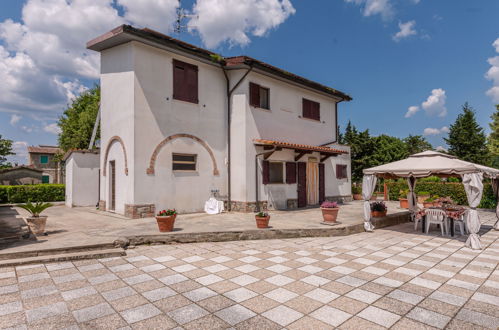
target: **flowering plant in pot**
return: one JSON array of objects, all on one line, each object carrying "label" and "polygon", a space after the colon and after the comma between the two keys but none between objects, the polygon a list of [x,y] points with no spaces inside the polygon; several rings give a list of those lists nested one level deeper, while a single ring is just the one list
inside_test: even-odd
[{"label": "flowering plant in pot", "polygon": [[255,216],[255,217],[257,228],[263,229],[264,228],[268,228],[269,220],[270,220],[270,216],[267,212],[259,211]]},{"label": "flowering plant in pot", "polygon": [[387,208],[385,203],[382,201],[378,201],[380,202],[374,202],[370,204],[371,210],[371,216],[374,217],[382,217],[386,216],[387,212]]},{"label": "flowering plant in pot", "polygon": [[337,202],[325,201],[321,204],[321,209],[323,217],[324,222],[329,223],[335,223],[337,219],[337,216],[339,211],[339,207]]},{"label": "flowering plant in pot", "polygon": [[433,205],[437,202],[438,198],[437,198],[433,196],[430,197],[425,199],[423,203],[423,207],[426,208],[432,207],[436,205]]},{"label": "flowering plant in pot", "polygon": [[362,200],[362,189],[359,185],[355,184],[353,184],[352,187],[352,191],[353,199],[356,200]]},{"label": "flowering plant in pot", "polygon": [[172,231],[174,227],[174,223],[177,215],[177,211],[174,209],[166,209],[168,210],[163,210],[159,212],[156,216],[156,218],[158,226],[160,232],[168,232]]},{"label": "flowering plant in pot", "polygon": [[400,189],[399,196],[400,208],[408,209],[409,207],[408,201],[407,197],[409,193],[409,190],[407,189],[402,189],[401,191]]},{"label": "flowering plant in pot", "polygon": [[417,194],[417,199],[418,203],[423,204],[426,199],[430,198],[430,193],[425,191],[422,191]]},{"label": "flowering plant in pot", "polygon": [[30,213],[32,217],[27,217],[26,220],[30,229],[35,235],[39,235],[44,234],[47,220],[47,216],[41,216],[41,212],[50,207],[54,205],[50,203],[40,202],[32,203],[29,201],[25,204],[19,205],[19,207],[24,209]]}]

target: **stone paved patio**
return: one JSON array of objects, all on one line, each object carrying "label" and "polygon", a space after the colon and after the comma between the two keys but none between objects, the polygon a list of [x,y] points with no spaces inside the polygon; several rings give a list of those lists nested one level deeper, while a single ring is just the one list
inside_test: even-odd
[{"label": "stone paved patio", "polygon": [[[100,244],[111,244],[117,239],[121,237],[156,235],[170,235],[191,233],[256,230],[254,214],[233,212],[214,215],[208,215],[203,213],[183,214],[178,216],[175,225],[175,231],[171,233],[159,233],[155,218],[129,219],[119,215],[95,210],[95,208],[68,208],[63,205],[58,205],[48,209],[44,212],[48,217],[46,231],[48,236],[39,236],[37,241],[22,241],[0,249],[0,254],[31,251],[44,249],[65,248],[83,245]],[[321,224],[322,216],[320,208],[311,208],[292,211],[271,211],[270,225],[274,229],[329,229],[332,227]],[[363,223],[363,217],[362,203],[357,201],[342,205],[338,220],[341,224],[334,227],[340,228]],[[388,201],[389,209],[389,214],[406,211],[398,207],[398,203]],[[18,214],[16,221],[28,215],[26,211],[19,208],[15,208]]]},{"label": "stone paved patio", "polygon": [[481,212],[484,250],[474,251],[463,247],[463,240],[437,236],[438,230],[427,236],[414,231],[412,224],[404,224],[377,230],[373,233],[363,233],[339,237],[143,246],[128,251],[127,257],[0,268],[0,327],[51,329],[67,328],[94,329],[165,329],[169,328],[186,329],[324,329],[337,327],[341,329],[444,329],[475,329],[499,327],[499,232],[489,229],[494,220],[494,213]]}]

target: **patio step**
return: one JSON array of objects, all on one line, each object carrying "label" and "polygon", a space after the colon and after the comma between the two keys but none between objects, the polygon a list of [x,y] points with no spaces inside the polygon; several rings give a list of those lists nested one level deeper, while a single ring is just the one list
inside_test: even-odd
[{"label": "patio step", "polygon": [[[63,254],[81,252],[86,252],[112,249],[118,247],[113,244],[109,243],[107,244],[94,244],[80,245],[65,247],[57,248],[41,249],[24,251],[1,253],[0,251],[0,261],[4,260],[42,256],[56,255]],[[31,244],[36,244],[36,240],[35,242]],[[1,252],[1,245],[0,250]]]},{"label": "patio step", "polygon": [[55,254],[47,255],[41,255],[32,257],[18,258],[0,260],[0,267],[13,266],[25,265],[29,264],[42,263],[57,262],[74,260],[91,259],[114,257],[125,256],[126,254],[125,250],[121,248],[111,248],[113,249],[108,249],[85,251],[66,253]]}]

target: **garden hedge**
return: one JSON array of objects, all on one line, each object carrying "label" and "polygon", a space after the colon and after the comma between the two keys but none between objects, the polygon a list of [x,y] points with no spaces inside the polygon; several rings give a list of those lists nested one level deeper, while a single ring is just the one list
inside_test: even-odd
[{"label": "garden hedge", "polygon": [[[465,191],[462,183],[446,182],[416,182],[415,191],[417,195],[420,192],[429,192],[431,196],[450,197],[455,202],[460,205],[468,205]],[[496,200],[493,194],[491,183],[484,182],[484,189],[482,199],[479,208],[496,208]],[[407,182],[387,182],[387,186],[390,200],[398,200],[400,190],[407,190],[408,188]]]},{"label": "garden hedge", "polygon": [[5,203],[24,203],[28,201],[36,202],[39,201],[46,202],[61,201],[65,201],[65,185],[61,184],[39,184],[37,185],[22,185],[4,186],[0,186],[0,204]]}]

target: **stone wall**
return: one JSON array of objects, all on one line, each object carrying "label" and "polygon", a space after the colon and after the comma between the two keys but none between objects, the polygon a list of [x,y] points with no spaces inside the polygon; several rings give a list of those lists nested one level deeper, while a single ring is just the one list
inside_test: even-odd
[{"label": "stone wall", "polygon": [[104,211],[106,211],[106,201],[104,200],[99,200],[98,206],[99,204],[99,210]]},{"label": "stone wall", "polygon": [[297,209],[298,207],[298,200],[296,199],[287,199],[287,209]]},{"label": "stone wall", "polygon": [[[256,212],[256,203],[254,202],[231,201],[231,210],[235,212]],[[261,212],[262,211],[264,211],[268,210],[268,205],[267,201],[260,201],[259,203]],[[227,202],[224,203],[227,204]]]},{"label": "stone wall", "polygon": [[125,204],[125,217],[131,218],[134,219],[150,217],[154,217],[155,215],[155,205],[153,204]]},{"label": "stone wall", "polygon": [[346,195],[348,196],[326,196],[326,200],[340,203],[351,202],[352,200],[352,196],[350,195]]}]

